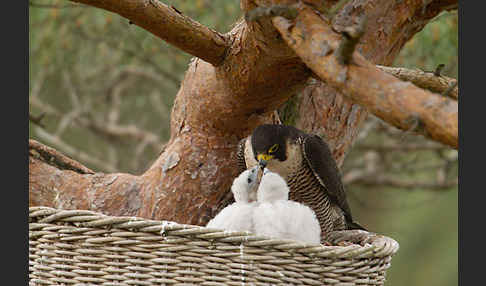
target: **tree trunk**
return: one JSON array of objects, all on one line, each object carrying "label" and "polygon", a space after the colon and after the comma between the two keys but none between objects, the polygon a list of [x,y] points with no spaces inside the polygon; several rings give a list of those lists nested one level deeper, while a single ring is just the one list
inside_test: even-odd
[{"label": "tree trunk", "polygon": [[[273,112],[291,96],[303,90],[297,127],[323,135],[330,141],[336,159],[341,163],[367,113],[364,108],[351,103],[349,99],[340,95],[339,91],[319,82],[309,83],[308,79],[312,72],[295,52],[288,46],[274,26],[271,17],[263,17],[253,22],[239,21],[229,33],[221,35],[181,16],[178,12],[157,1],[96,1],[81,0],[77,1],[118,13],[174,45],[198,57],[191,61],[175,100],[171,115],[171,138],[161,155],[145,173],[139,176],[118,173],[112,174],[95,173],[69,160],[58,160],[64,156],[30,139],[29,146],[29,206],[41,205],[65,209],[87,209],[111,215],[126,215],[169,220],[181,223],[203,225],[211,218],[222,203],[236,174],[235,160],[236,144],[259,124],[278,121]],[[355,0],[343,7],[335,18],[334,27],[338,31],[347,25],[358,13],[365,12],[372,21],[358,49],[366,58],[376,64],[389,64],[407,41],[433,17],[445,9],[450,9],[458,1],[418,1]],[[241,8],[246,12],[258,6],[254,2],[263,2],[267,5],[284,2],[292,4],[296,1],[241,1]],[[172,26],[179,27],[180,37],[170,37]],[[194,41],[189,44],[185,36],[196,35]],[[317,7],[320,1],[304,1]],[[164,15],[173,22],[163,24]],[[200,43],[201,49],[194,48],[193,43]],[[213,47],[216,52],[205,53]]]}]

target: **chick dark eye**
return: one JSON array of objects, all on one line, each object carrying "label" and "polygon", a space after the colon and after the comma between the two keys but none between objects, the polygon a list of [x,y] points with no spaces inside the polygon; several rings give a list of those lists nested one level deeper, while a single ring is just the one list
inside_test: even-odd
[{"label": "chick dark eye", "polygon": [[279,146],[278,144],[274,144],[268,151],[268,153],[273,153],[277,151]]}]

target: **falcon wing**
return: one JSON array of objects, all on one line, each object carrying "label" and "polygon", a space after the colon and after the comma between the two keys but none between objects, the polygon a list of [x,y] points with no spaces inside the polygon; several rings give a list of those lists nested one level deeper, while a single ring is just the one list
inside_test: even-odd
[{"label": "falcon wing", "polygon": [[240,174],[247,169],[245,157],[245,144],[248,137],[244,137],[246,138],[241,139],[238,144],[237,147],[237,152],[236,156],[237,162],[238,175]]},{"label": "falcon wing", "polygon": [[309,135],[303,138],[303,155],[316,177],[327,192],[331,200],[335,203],[344,211],[347,221],[352,222],[351,211],[347,202],[345,191],[341,179],[339,170],[330,150],[327,144],[317,135]]}]

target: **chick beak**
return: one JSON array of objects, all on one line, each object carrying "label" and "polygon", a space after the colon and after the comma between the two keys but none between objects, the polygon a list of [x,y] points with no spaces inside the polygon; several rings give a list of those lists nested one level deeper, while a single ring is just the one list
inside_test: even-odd
[{"label": "chick beak", "polygon": [[258,162],[259,165],[261,169],[264,169],[265,168],[267,164],[267,160],[260,159]]}]

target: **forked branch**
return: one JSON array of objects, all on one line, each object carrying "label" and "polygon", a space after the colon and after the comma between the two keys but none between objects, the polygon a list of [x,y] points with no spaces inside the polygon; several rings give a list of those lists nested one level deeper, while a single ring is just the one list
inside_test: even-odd
[{"label": "forked branch", "polygon": [[390,124],[403,130],[411,130],[457,149],[458,145],[458,106],[457,101],[426,91],[412,84],[400,80],[384,72],[368,61],[356,51],[352,55],[352,59],[349,65],[343,65],[339,63],[336,51],[341,40],[341,36],[332,30],[330,26],[310,8],[303,6],[294,22],[282,17],[274,17],[272,22],[287,43],[313,72],[321,79],[350,97],[354,102],[363,106],[378,117]]}]

